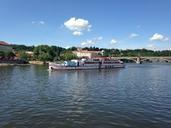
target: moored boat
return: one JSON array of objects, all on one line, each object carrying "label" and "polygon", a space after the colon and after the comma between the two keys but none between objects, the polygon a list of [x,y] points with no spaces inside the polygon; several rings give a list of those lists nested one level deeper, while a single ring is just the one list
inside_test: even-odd
[{"label": "moored boat", "polygon": [[77,60],[65,61],[62,63],[49,62],[49,69],[52,70],[79,70],[94,69],[102,69],[117,68],[121,68],[125,67],[124,63],[123,62],[119,60],[107,59],[99,59],[93,58],[95,59],[85,59]]}]

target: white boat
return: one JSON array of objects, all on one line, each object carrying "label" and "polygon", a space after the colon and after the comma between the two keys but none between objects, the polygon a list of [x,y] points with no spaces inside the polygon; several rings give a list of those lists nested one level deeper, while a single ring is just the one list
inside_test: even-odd
[{"label": "white boat", "polygon": [[49,70],[79,70],[94,69],[102,69],[117,68],[124,68],[125,66],[123,62],[119,60],[105,59],[83,59],[81,60],[77,60],[65,61],[62,63],[49,62]]}]

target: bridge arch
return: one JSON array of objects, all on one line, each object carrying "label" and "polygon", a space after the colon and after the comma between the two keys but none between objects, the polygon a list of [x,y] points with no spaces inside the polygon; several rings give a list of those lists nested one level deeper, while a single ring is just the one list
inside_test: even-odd
[{"label": "bridge arch", "polygon": [[142,58],[141,59],[142,62],[149,61],[151,62],[156,61],[156,62],[161,61],[162,62],[163,61],[164,62],[171,63],[171,59],[162,57],[149,57],[145,58],[146,57]]},{"label": "bridge arch", "polygon": [[145,62],[155,62],[156,61],[157,62],[158,61],[171,63],[171,56],[167,57],[111,57],[114,59],[118,59],[123,61],[124,62],[134,62],[139,64]]},{"label": "bridge arch", "polygon": [[130,62],[137,63],[137,59],[135,58],[120,58],[119,60],[123,61],[124,62]]}]

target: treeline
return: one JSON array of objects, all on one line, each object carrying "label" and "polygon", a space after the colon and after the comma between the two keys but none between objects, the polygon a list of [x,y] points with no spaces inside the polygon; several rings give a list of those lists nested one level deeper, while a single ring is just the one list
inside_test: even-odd
[{"label": "treeline", "polygon": [[12,48],[16,51],[33,51],[35,47],[36,46],[32,46],[18,45],[11,45]]},{"label": "treeline", "polygon": [[[50,61],[56,61],[65,60],[69,60],[77,58],[77,56],[71,52],[77,50],[77,48],[76,47],[72,47],[67,49],[62,47],[54,46],[43,45],[35,46],[16,45],[12,45],[13,48],[15,52],[15,55],[21,59],[27,60],[31,60]],[[103,48],[93,47],[84,47],[83,50],[94,51],[103,51],[103,55],[102,53],[101,56],[116,57],[129,56],[127,57],[148,56],[171,56],[171,52],[170,50],[156,51],[144,49],[138,49],[132,50],[126,49],[128,50],[112,49]],[[9,57],[10,56],[9,52],[6,56],[5,54],[1,52],[0,56],[5,56]],[[28,54],[28,51],[32,52],[34,54]],[[11,56],[14,56],[12,53]]]},{"label": "treeline", "polygon": [[5,59],[3,58],[7,59],[11,59],[16,56],[15,55],[13,52],[8,52],[0,51],[0,60]]},{"label": "treeline", "polygon": [[61,47],[55,46],[41,45],[37,46],[33,46],[17,45],[12,45],[12,47],[14,50],[17,57],[24,60],[31,60],[48,61],[54,61],[69,60],[77,58],[77,56],[76,55],[71,52],[78,49],[76,47],[72,47],[67,49]]},{"label": "treeline", "polygon": [[113,57],[124,56],[132,57],[143,56],[171,56],[171,52],[170,50],[156,51],[144,49],[139,49],[131,50],[127,49],[127,50],[111,49],[103,49],[104,51],[104,56],[115,56]]},{"label": "treeline", "polygon": [[40,45],[40,46],[35,47],[33,51],[34,55],[33,53],[33,58],[34,60],[49,61],[56,61],[65,60],[69,60],[77,58],[77,56],[71,52],[75,49],[69,48],[71,49],[66,49],[61,47],[53,46],[44,45]]}]

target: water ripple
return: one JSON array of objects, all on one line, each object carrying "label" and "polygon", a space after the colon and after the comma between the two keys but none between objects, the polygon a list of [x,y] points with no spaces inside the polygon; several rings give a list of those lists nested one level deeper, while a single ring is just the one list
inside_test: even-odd
[{"label": "water ripple", "polygon": [[7,68],[5,67],[0,69],[0,127],[7,128],[26,128],[30,127],[35,128],[64,128],[62,127],[71,128],[116,128],[170,128],[171,126],[171,83],[170,79],[171,73],[171,69],[169,65],[129,65],[124,69],[102,70],[73,71],[47,72],[46,67],[38,66],[31,66],[19,67],[19,66]]}]

